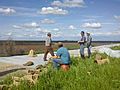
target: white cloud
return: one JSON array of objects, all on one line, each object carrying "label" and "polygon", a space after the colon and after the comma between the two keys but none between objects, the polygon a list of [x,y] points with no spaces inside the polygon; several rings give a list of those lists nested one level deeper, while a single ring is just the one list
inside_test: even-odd
[{"label": "white cloud", "polygon": [[59,37],[63,36],[63,33],[59,31],[60,32],[56,32],[51,36],[55,37]]},{"label": "white cloud", "polygon": [[106,25],[113,25],[117,23],[109,22],[104,22],[104,23],[101,24],[104,25],[102,24]]},{"label": "white cloud", "polygon": [[26,29],[30,29],[39,28],[39,24],[35,22],[31,22],[33,23],[26,23],[22,25],[13,25],[14,28],[19,29],[24,29],[22,28]]},{"label": "white cloud", "polygon": [[51,4],[51,5],[56,6],[62,6],[63,3],[61,1],[57,0],[55,2],[54,0]]},{"label": "white cloud", "polygon": [[75,29],[77,28],[73,25],[71,25],[67,28],[72,30]]},{"label": "white cloud", "polygon": [[102,36],[113,36],[120,35],[120,31],[114,31],[110,32],[98,32],[92,33],[93,35]]},{"label": "white cloud", "polygon": [[65,0],[62,2],[58,0],[54,1],[50,4],[54,6],[65,7],[83,7],[85,4],[84,0]]},{"label": "white cloud", "polygon": [[40,26],[35,22],[31,22],[33,23],[24,24],[23,26],[26,28],[38,28]]},{"label": "white cloud", "polygon": [[44,34],[50,32],[50,31],[46,29],[36,28],[36,31],[42,34]]},{"label": "white cloud", "polygon": [[3,14],[7,14],[7,15],[17,12],[13,9],[11,8],[0,8],[0,13]]},{"label": "white cloud", "polygon": [[53,31],[59,31],[59,28],[54,28]]},{"label": "white cloud", "polygon": [[54,24],[56,22],[53,20],[49,19],[48,19],[41,20],[41,23],[46,24]]},{"label": "white cloud", "polygon": [[84,22],[95,21],[97,21],[93,18],[90,19],[90,18],[86,19],[81,20]]},{"label": "white cloud", "polygon": [[84,18],[89,19],[96,19],[94,20],[98,19],[103,18],[103,16],[95,15],[97,16],[93,15],[82,15]]},{"label": "white cloud", "polygon": [[113,31],[115,32],[111,32],[111,35],[120,35],[120,31]]},{"label": "white cloud", "polygon": [[5,35],[10,36],[12,35],[12,32],[10,32]]},{"label": "white cloud", "polygon": [[13,27],[17,29],[21,29],[22,27],[17,25],[13,25]]},{"label": "white cloud", "polygon": [[114,17],[115,19],[120,20],[120,16],[114,15]]},{"label": "white cloud", "polygon": [[89,28],[94,29],[98,29],[102,27],[101,23],[85,23],[81,26],[84,28]]},{"label": "white cloud", "polygon": [[62,8],[54,7],[43,7],[40,11],[39,13],[42,14],[53,14],[64,15],[68,14],[68,11],[66,10],[60,9]]},{"label": "white cloud", "polygon": [[[21,16],[34,17],[38,17],[39,15],[39,14],[35,12],[39,9],[33,8],[22,7],[16,6],[8,6],[10,7],[6,6],[0,6],[1,7],[5,9],[9,8],[14,10],[16,13],[13,13],[15,17],[16,16]],[[12,14],[12,13],[11,12],[11,14]]]}]

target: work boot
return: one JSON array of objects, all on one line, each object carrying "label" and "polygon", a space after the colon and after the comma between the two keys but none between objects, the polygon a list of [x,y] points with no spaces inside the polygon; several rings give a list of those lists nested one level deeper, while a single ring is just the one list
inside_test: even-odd
[{"label": "work boot", "polygon": [[81,55],[81,58],[84,59],[85,59],[84,55]]}]

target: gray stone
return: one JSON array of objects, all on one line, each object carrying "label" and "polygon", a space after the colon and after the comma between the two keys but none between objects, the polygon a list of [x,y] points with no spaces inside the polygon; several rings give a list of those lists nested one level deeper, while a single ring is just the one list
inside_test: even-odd
[{"label": "gray stone", "polygon": [[35,64],[31,61],[29,61],[26,63],[22,65],[27,66],[31,66]]}]

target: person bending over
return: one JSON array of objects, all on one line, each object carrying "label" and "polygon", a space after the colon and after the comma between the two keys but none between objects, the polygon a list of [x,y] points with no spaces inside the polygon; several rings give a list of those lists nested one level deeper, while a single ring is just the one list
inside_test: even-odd
[{"label": "person bending over", "polygon": [[70,65],[70,61],[71,63],[70,59],[70,55],[68,51],[64,46],[63,48],[63,44],[64,43],[60,42],[58,44],[58,49],[56,55],[54,60],[53,58],[53,67],[57,69],[59,69],[57,68],[61,65]]}]

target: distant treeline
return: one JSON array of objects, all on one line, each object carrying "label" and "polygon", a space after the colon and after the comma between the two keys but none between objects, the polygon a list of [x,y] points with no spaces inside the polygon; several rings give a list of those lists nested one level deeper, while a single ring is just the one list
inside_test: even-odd
[{"label": "distant treeline", "polygon": [[[10,40],[13,42],[17,45],[23,45],[32,44],[30,45],[34,44],[32,45],[37,44],[42,44],[46,41],[20,41]],[[91,41],[94,43],[108,43],[106,44],[115,43],[120,43],[120,41]],[[62,41],[52,41],[55,43],[59,42],[68,43],[77,43],[77,41],[71,41],[66,40]],[[0,45],[6,42],[8,42],[8,40],[1,40],[0,43]]]}]

